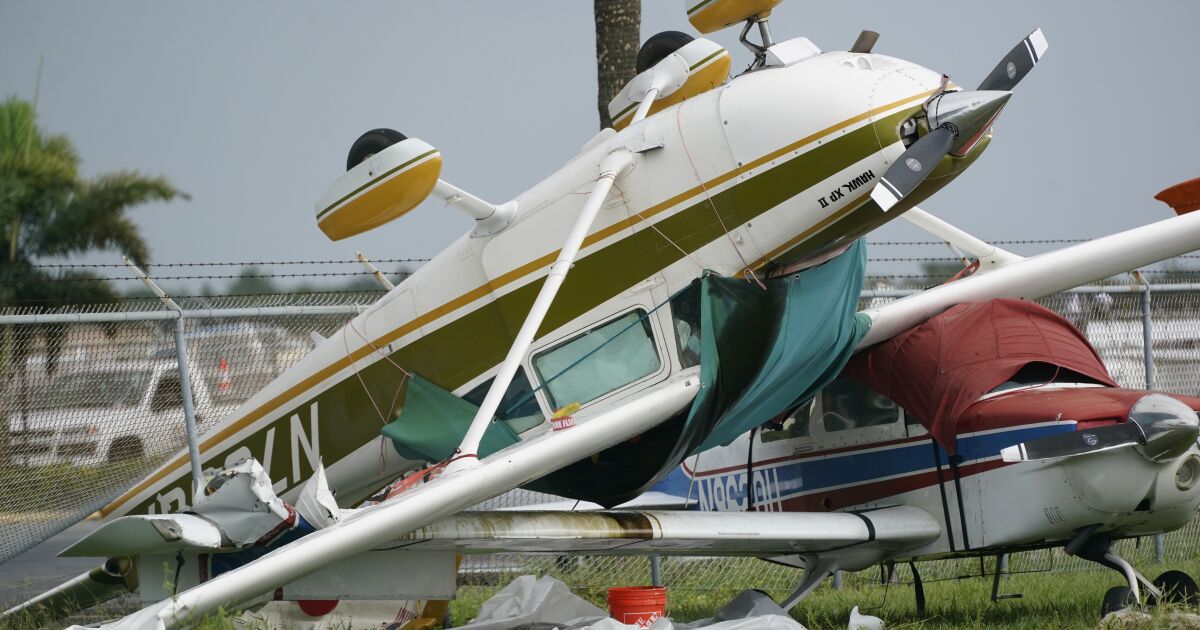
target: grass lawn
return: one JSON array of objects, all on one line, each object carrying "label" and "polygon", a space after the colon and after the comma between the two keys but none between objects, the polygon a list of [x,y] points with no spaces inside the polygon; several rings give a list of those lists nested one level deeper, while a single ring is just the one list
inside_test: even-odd
[{"label": "grass lawn", "polygon": [[[1005,576],[1001,581],[1000,593],[1021,593],[1024,597],[991,602],[991,578],[947,579],[925,583],[927,610],[923,616],[917,613],[912,588],[909,584],[882,586],[877,583],[878,572],[869,570],[847,578],[843,591],[836,591],[827,584],[794,609],[792,615],[812,630],[846,628],[850,609],[857,605],[863,613],[881,617],[889,629],[902,628],[940,629],[979,628],[1027,629],[1040,628],[1098,628],[1101,601],[1107,588],[1125,584],[1115,571],[1040,572]],[[744,588],[752,587],[751,582],[725,588],[695,589],[669,589],[669,613],[675,620],[688,621],[709,616]],[[496,588],[464,586],[450,608],[454,625],[466,623],[486,598],[495,593]],[[1194,576],[1200,576],[1200,562],[1145,564],[1138,568],[1151,579],[1169,569],[1180,569]],[[1167,614],[1178,609],[1152,610],[1154,618],[1149,622],[1134,627],[1155,628],[1188,627],[1174,625]],[[605,609],[605,588],[577,588],[576,593]],[[787,595],[787,590],[767,589],[778,600]]]},{"label": "grass lawn", "polygon": [[[836,591],[827,583],[793,610],[792,615],[811,630],[846,628],[850,608],[858,606],[863,613],[881,617],[889,629],[905,628],[938,629],[985,629],[1098,628],[1101,599],[1108,588],[1124,584],[1118,573],[1111,571],[1031,572],[1004,576],[1000,593],[1021,593],[1024,597],[991,602],[991,578],[928,579],[925,585],[927,611],[923,616],[917,613],[911,584],[878,585],[878,570],[846,575],[844,590]],[[767,591],[779,601],[789,593],[771,564],[744,559],[719,563],[717,577],[693,563],[674,566],[675,576],[664,570],[667,583],[688,584],[678,573],[681,565],[691,571],[692,585],[669,588],[669,615],[678,621],[689,621],[709,616],[745,588],[768,585]],[[643,563],[597,563],[565,568],[551,563],[526,567],[531,574],[541,567],[573,585],[575,593],[606,609],[606,587],[579,584],[631,585],[648,582],[648,571],[642,572]],[[456,600],[451,605],[452,625],[466,624],[477,612],[481,604],[511,579],[465,575]],[[1179,608],[1149,609],[1151,620],[1122,628],[1200,628],[1200,624],[1186,625],[1171,617]],[[1193,576],[1200,576],[1200,561],[1156,563],[1144,562],[1138,566],[1151,579],[1169,569],[1182,570]],[[231,615],[217,614],[195,626],[207,630],[246,628],[235,624]],[[36,627],[27,623],[0,623],[0,629],[31,630]],[[100,616],[118,616],[132,611],[122,610]],[[77,621],[96,621],[99,617],[90,615]],[[62,621],[45,627],[63,627]]]}]

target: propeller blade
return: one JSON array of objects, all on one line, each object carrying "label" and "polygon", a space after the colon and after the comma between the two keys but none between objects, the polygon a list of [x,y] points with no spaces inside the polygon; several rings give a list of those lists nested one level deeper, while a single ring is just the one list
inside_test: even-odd
[{"label": "propeller blade", "polygon": [[977,90],[1010,90],[1020,82],[1033,68],[1044,55],[1048,48],[1048,43],[1040,27],[1017,45],[1004,57],[979,86]]},{"label": "propeller blade", "polygon": [[1040,438],[1001,449],[1002,460],[1006,462],[1019,462],[1035,460],[1063,458],[1099,452],[1144,443],[1145,439],[1141,428],[1132,421],[1093,429],[1071,431]]},{"label": "propeller blade", "polygon": [[956,134],[947,127],[938,127],[915,142],[889,167],[880,181],[871,192],[871,197],[885,213],[919,186],[940,161],[950,150],[956,138]]}]

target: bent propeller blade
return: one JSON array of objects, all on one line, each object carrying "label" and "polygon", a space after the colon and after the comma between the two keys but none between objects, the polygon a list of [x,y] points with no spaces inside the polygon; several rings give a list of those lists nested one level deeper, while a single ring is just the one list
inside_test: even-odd
[{"label": "bent propeller blade", "polygon": [[919,186],[951,148],[955,140],[955,134],[948,128],[938,127],[915,142],[888,169],[880,181],[871,192],[871,197],[885,213]]},{"label": "bent propeller blade", "polygon": [[1071,431],[1039,438],[1001,449],[1001,456],[1003,461],[1012,463],[1026,461],[1063,458],[1099,452],[1143,443],[1144,437],[1140,428],[1135,423],[1124,423],[1093,429]]},{"label": "bent propeller blade", "polygon": [[1034,67],[1044,55],[1048,48],[1048,43],[1040,27],[1019,43],[1006,55],[980,84],[977,90],[1010,90],[1020,82]]}]

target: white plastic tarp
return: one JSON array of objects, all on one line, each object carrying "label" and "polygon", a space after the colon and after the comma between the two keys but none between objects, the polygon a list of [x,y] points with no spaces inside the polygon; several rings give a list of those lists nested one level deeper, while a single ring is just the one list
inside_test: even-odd
[{"label": "white plastic tarp", "polygon": [[[549,576],[536,579],[532,576],[522,576],[515,580],[483,604],[477,618],[459,630],[515,630],[519,628],[556,628],[560,630],[638,630],[639,626],[621,623],[607,616],[607,612],[576,596],[561,582]],[[653,630],[805,630],[804,626],[792,618],[763,592],[749,590],[740,594],[718,611],[713,617],[684,624],[675,623],[668,618],[660,618],[648,627]]]}]

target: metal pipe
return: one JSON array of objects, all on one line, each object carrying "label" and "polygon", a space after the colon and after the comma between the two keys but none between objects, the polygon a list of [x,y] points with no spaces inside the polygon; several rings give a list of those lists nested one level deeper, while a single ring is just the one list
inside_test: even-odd
[{"label": "metal pipe", "polygon": [[438,179],[432,192],[433,196],[441,199],[449,205],[452,205],[462,210],[477,220],[484,220],[496,213],[497,209],[496,205],[483,200],[476,196],[443,180]]},{"label": "metal pipe", "polygon": [[661,556],[657,555],[651,555],[650,558],[651,580],[651,585],[657,587],[662,586],[661,571]]},{"label": "metal pipe", "polygon": [[514,340],[490,387],[458,449],[458,458],[447,469],[452,471],[477,461],[479,445],[522,361],[558,292],[615,180],[632,162],[632,154],[620,149],[603,158],[600,163],[600,175],[564,243],[560,252]]},{"label": "metal pipe", "polygon": [[768,49],[774,45],[767,17],[762,17],[757,19],[757,23],[761,41],[761,44],[764,49]]},{"label": "metal pipe", "polygon": [[380,272],[376,266],[359,251],[356,255],[357,260],[362,264],[367,271],[371,273],[375,280],[389,292],[396,286]]},{"label": "metal pipe", "polygon": [[634,124],[644,119],[648,113],[650,108],[660,93],[660,88],[651,88],[643,98],[634,114],[630,120],[629,125]]},{"label": "metal pipe", "polygon": [[94,313],[64,313],[40,314],[0,315],[0,324],[51,324],[74,323],[113,323],[143,321],[165,321],[178,319],[272,317],[307,315],[352,315],[362,313],[369,305],[326,305],[234,308],[224,309],[208,309],[149,311]]},{"label": "metal pipe", "polygon": [[183,405],[186,435],[191,471],[193,479],[193,501],[199,497],[204,483],[199,449],[190,371],[183,319],[176,319],[174,328],[174,332],[179,370],[181,397]]},{"label": "metal pipe", "polygon": [[966,251],[982,261],[987,261],[992,264],[1001,265],[1023,259],[1022,257],[1002,249],[994,245],[981,240],[934,215],[928,213],[917,207],[913,207],[901,215],[905,220],[945,241]]},{"label": "metal pipe", "polygon": [[[1151,310],[1151,286],[1142,274],[1134,272],[1141,283],[1142,288],[1141,299],[1144,371],[1145,389],[1152,390],[1156,388],[1156,370],[1153,351],[1153,344]],[[1153,535],[1155,563],[1162,563],[1165,553],[1164,537],[1162,533],[1157,533]]]},{"label": "metal pipe", "polygon": [[1191,213],[1136,228],[1053,252],[1011,263],[1000,268],[937,287],[884,306],[863,312],[873,321],[870,330],[860,343],[860,349],[887,339],[924,321],[957,303],[1006,297],[1033,299],[1134,269],[1195,250],[1200,242],[1200,213]]}]

